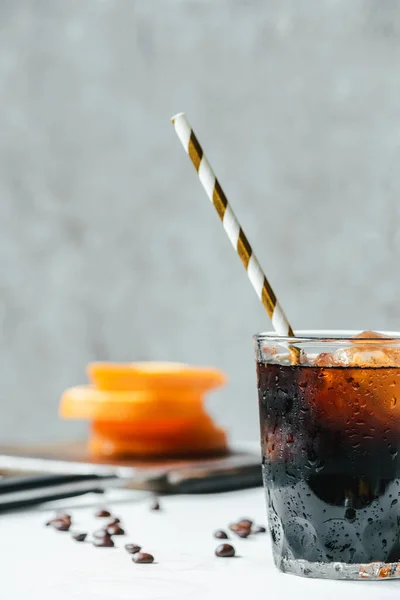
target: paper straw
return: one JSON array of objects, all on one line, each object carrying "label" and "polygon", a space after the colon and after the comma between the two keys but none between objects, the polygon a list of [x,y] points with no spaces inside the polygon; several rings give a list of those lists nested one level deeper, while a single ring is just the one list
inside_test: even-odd
[{"label": "paper straw", "polygon": [[[179,113],[171,119],[177,134],[185,150],[189,156],[198,174],[201,183],[208,197],[214,206],[222,222],[224,228],[232,244],[240,258],[253,287],[271,319],[273,327],[278,335],[294,337],[294,333],[280,304],[257,259],[248,240],[227,199],[218,180],[215,175],[207,159],[199,142],[184,113]],[[299,356],[299,349],[294,349],[297,356]]]}]

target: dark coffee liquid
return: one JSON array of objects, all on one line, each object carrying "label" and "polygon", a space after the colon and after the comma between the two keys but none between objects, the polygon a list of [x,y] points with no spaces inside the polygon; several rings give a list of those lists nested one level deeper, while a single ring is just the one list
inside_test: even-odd
[{"label": "dark coffee liquid", "polygon": [[273,541],[275,559],[280,565],[287,559],[304,559],[311,562],[336,562],[347,563],[394,562],[400,559],[400,368],[379,368],[290,366],[258,363],[257,367],[263,459],[263,472],[266,485],[270,527]]}]

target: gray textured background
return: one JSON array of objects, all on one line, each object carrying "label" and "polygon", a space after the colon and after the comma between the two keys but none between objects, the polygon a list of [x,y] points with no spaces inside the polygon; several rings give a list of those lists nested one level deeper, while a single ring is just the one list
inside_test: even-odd
[{"label": "gray textured background", "polygon": [[84,431],[82,423],[61,423],[57,416],[58,397],[65,387],[85,381],[84,366],[91,359],[129,360],[166,359],[216,365],[229,373],[230,385],[210,402],[210,408],[237,439],[257,436],[257,406],[251,335],[270,326],[169,122],[170,115],[185,109],[295,328],[339,327],[400,329],[400,285],[397,268],[400,255],[399,201],[400,117],[400,3],[396,0],[261,0],[245,1],[101,0],[0,0],[0,315],[1,319],[0,396],[0,441],[66,438]]}]

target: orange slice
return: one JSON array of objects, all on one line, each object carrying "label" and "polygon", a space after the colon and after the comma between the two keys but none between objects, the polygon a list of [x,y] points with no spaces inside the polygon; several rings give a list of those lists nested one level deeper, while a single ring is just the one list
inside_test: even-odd
[{"label": "orange slice", "polygon": [[60,407],[60,415],[64,418],[86,419],[112,421],[158,422],[163,421],[167,422],[190,417],[194,418],[202,412],[202,398],[198,393],[188,392],[165,391],[154,393],[147,391],[136,392],[132,391],[104,391],[91,386],[78,386],[67,389],[62,396]]},{"label": "orange slice", "polygon": [[185,429],[181,434],[170,437],[141,438],[137,437],[127,438],[120,438],[105,434],[93,433],[89,440],[89,450],[93,455],[110,458],[134,456],[142,457],[163,456],[186,456],[196,454],[207,454],[224,452],[227,448],[227,438],[224,430],[215,426],[209,418],[209,425],[198,427],[194,425]]},{"label": "orange slice", "polygon": [[177,417],[173,419],[169,419],[144,421],[133,420],[125,421],[114,421],[94,420],[91,424],[91,428],[93,432],[100,435],[111,436],[120,439],[129,439],[133,437],[141,438],[152,438],[156,436],[167,437],[175,436],[190,426],[200,418],[201,419],[201,412],[199,417]]},{"label": "orange slice", "polygon": [[95,362],[88,365],[87,370],[89,379],[98,389],[107,390],[162,390],[171,389],[178,390],[187,389],[206,390],[215,388],[224,384],[226,380],[225,375],[217,369],[202,367],[194,367],[182,363],[162,362],[108,363]]},{"label": "orange slice", "polygon": [[165,440],[169,438],[176,437],[188,430],[197,432],[210,430],[214,425],[211,419],[207,413],[205,411],[197,413],[195,416],[177,418],[168,421],[164,420],[139,421],[110,421],[96,420],[91,423],[91,431],[100,436],[111,437],[123,440],[136,439],[154,439],[154,437],[159,437]]}]

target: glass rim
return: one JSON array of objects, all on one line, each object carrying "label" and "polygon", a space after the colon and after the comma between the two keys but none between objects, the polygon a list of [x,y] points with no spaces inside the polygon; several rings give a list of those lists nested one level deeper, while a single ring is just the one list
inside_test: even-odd
[{"label": "glass rim", "polygon": [[269,331],[258,333],[253,335],[253,340],[256,342],[281,343],[286,343],[295,345],[299,343],[316,343],[320,342],[333,343],[373,343],[386,344],[396,342],[400,343],[400,332],[376,330],[375,333],[387,336],[383,338],[377,337],[371,337],[355,338],[355,336],[366,330],[345,330],[298,330],[294,332],[296,336],[283,336],[274,331]]}]

